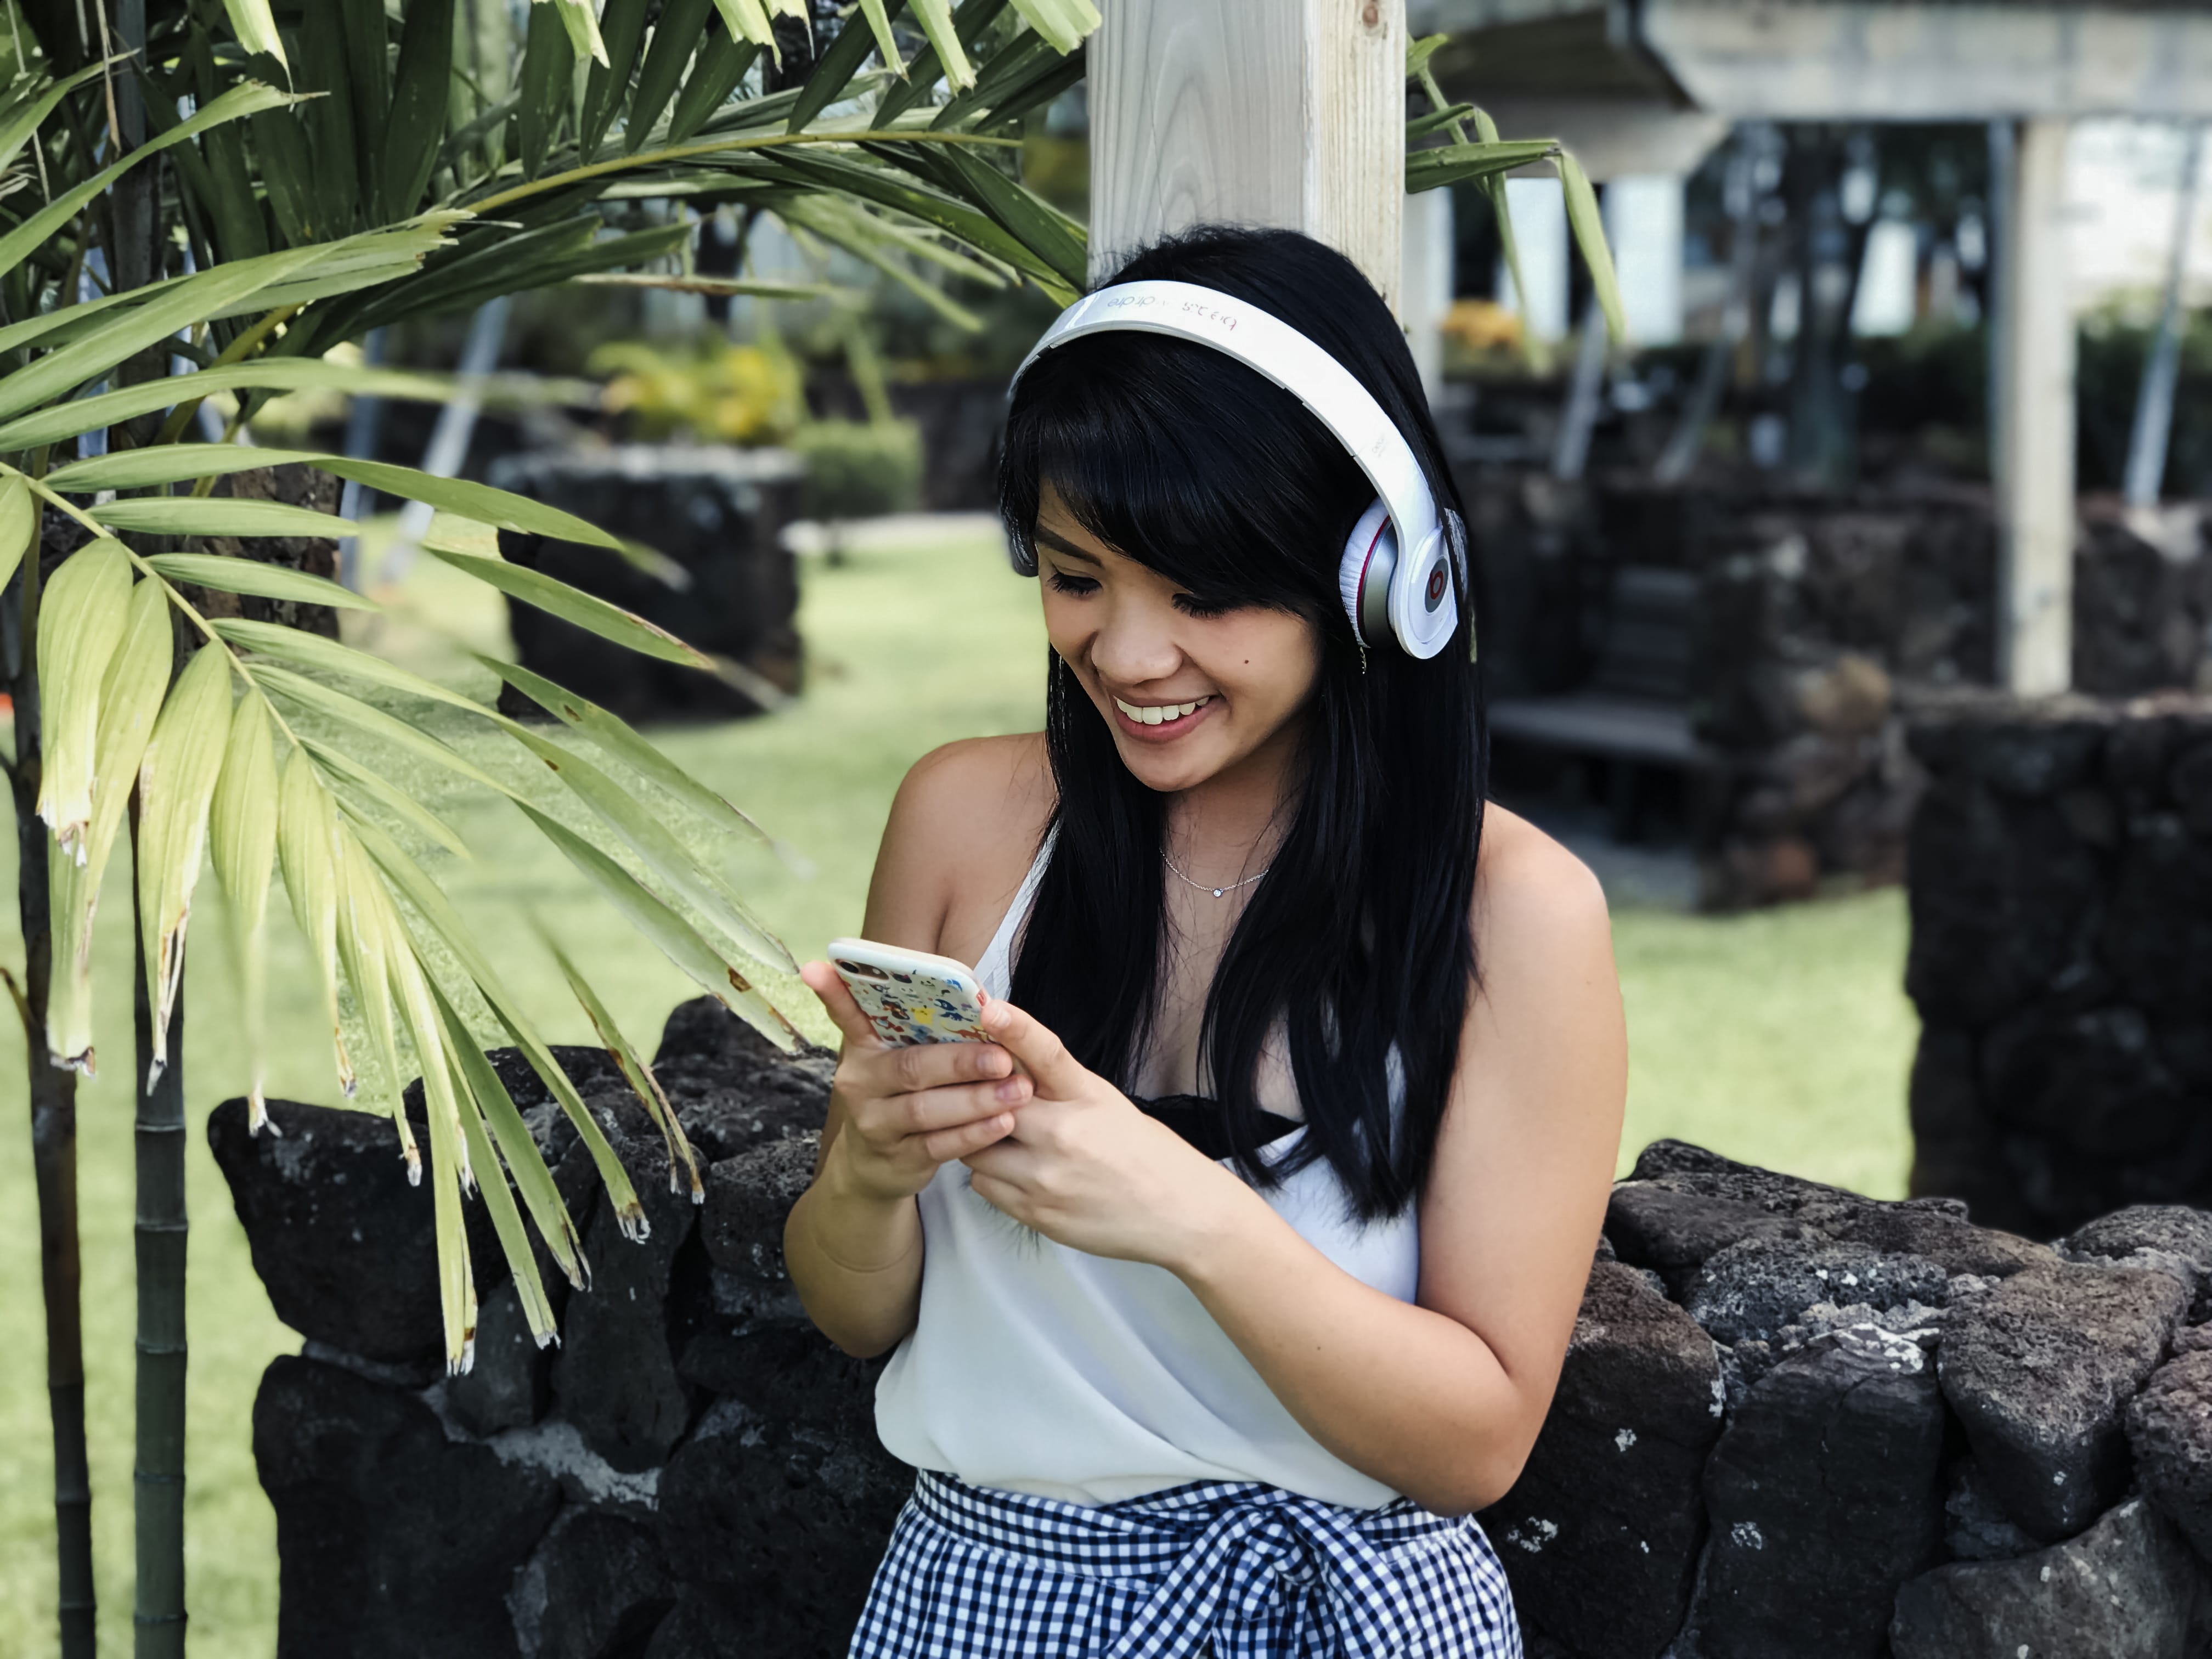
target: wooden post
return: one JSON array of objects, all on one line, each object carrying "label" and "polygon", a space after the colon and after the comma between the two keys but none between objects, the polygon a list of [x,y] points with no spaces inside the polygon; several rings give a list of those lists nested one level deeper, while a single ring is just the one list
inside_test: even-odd
[{"label": "wooden post", "polygon": [[1103,24],[1089,46],[1091,278],[1104,278],[1129,254],[1164,234],[1203,222],[1298,228],[1340,250],[1364,270],[1395,309],[1398,304],[1404,180],[1405,0],[1102,0]]},{"label": "wooden post", "polygon": [[1997,376],[1993,454],[2000,545],[1996,665],[2001,683],[2018,696],[2045,696],[2064,691],[2071,683],[2072,568],[2075,527],[2075,325],[2068,295],[2063,173],[2069,125],[2063,119],[2032,119],[2019,124],[2014,151],[2013,186],[2000,226],[2000,299],[1994,321]]}]

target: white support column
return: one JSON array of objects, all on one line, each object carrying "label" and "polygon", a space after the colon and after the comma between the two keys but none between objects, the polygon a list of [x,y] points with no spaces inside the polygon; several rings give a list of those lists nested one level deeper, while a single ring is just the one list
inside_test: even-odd
[{"label": "white support column", "polygon": [[1298,228],[1341,250],[1368,275],[1395,309],[1398,303],[1404,160],[1404,0],[1102,0],[1103,24],[1089,45],[1091,276],[1108,276],[1122,258],[1161,234],[1199,222],[1219,222]]},{"label": "white support column", "polygon": [[1997,612],[1997,667],[2000,682],[2019,696],[2062,693],[2070,684],[2073,556],[2075,530],[2075,337],[2068,289],[2064,179],[2069,123],[2060,118],[2021,122],[2014,149],[2014,187],[2002,219],[2001,301],[1996,319],[1998,423],[1993,443],[2000,548]]},{"label": "white support column", "polygon": [[1404,198],[1403,247],[1399,315],[1425,391],[1433,407],[1440,405],[1443,391],[1443,325],[1455,297],[1454,196],[1449,189],[1435,189]]}]

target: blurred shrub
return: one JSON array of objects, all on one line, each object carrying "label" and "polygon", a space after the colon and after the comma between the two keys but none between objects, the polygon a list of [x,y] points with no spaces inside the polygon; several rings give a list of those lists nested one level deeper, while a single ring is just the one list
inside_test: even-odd
[{"label": "blurred shrub", "polygon": [[716,341],[690,353],[668,352],[636,341],[602,345],[586,360],[587,373],[612,374],[603,395],[603,407],[626,420],[637,436],[652,441],[684,434],[701,441],[754,446],[778,443],[788,438],[805,421],[801,366],[773,339],[757,344]]},{"label": "blurred shrub", "polygon": [[802,495],[802,510],[810,518],[829,520],[854,519],[913,509],[919,502],[923,462],[923,444],[920,424],[909,418],[870,421],[829,420],[807,422],[793,432],[789,446],[806,464],[806,481]]},{"label": "blurred shrub", "polygon": [[[2086,489],[2117,489],[2122,483],[2140,382],[2147,362],[2154,329],[2112,307],[2091,314],[2082,321],[2077,358],[2081,487]],[[2198,311],[2186,317],[2163,488],[2166,496],[2212,496],[2212,312]]]}]

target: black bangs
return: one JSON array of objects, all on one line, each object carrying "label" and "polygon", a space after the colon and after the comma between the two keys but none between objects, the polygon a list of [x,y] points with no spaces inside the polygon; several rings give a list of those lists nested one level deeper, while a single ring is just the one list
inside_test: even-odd
[{"label": "black bangs", "polygon": [[1335,564],[1346,535],[1374,494],[1358,466],[1325,428],[1289,393],[1244,365],[1199,344],[1149,335],[1117,332],[1081,339],[1045,355],[1025,375],[1012,408],[1001,475],[1002,509],[1010,535],[1030,570],[1036,562],[1031,536],[1047,482],[1083,529],[1210,603],[1262,605],[1322,619],[1335,608]]},{"label": "black bangs", "polygon": [[[1297,782],[1268,873],[1251,890],[1210,983],[1200,1030],[1199,1073],[1238,1170],[1261,1188],[1325,1159],[1361,1218],[1401,1213],[1423,1190],[1449,1097],[1476,968],[1470,920],[1487,762],[1479,677],[1465,627],[1438,656],[1422,662],[1386,647],[1362,653],[1337,594],[1343,544],[1374,492],[1341,444],[1291,395],[1237,361],[1198,343],[1132,331],[1094,334],[1046,353],[1023,376],[1012,404],[1000,472],[1001,516],[1031,574],[1039,502],[1048,482],[1083,529],[1211,605],[1270,606],[1310,618],[1323,639],[1317,683],[1304,709]],[[1141,1066],[1168,950],[1161,842],[1170,805],[1123,766],[1112,732],[1065,662],[1048,655],[1045,739],[1057,789],[1048,857],[1014,963],[1012,998],[1055,1030],[1078,1059],[1127,1090]],[[1173,237],[1132,259],[1112,280],[1174,279],[1226,291],[1261,307],[1331,353],[1367,387],[1411,446],[1443,507],[1458,501],[1404,337],[1377,294],[1343,256],[1297,233],[1210,228]],[[1307,1122],[1290,1157],[1263,1164],[1255,1079],[1263,1048],[1280,1036]]]}]

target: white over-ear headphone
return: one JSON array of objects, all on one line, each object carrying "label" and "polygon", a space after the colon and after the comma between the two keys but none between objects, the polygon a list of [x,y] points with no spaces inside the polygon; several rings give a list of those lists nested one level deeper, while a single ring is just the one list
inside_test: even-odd
[{"label": "white over-ear headphone", "polygon": [[1337,438],[1372,483],[1379,497],[1361,517],[1346,544],[1340,566],[1340,592],[1359,643],[1370,648],[1391,638],[1413,657],[1428,659],[1442,651],[1457,626],[1455,571],[1464,580],[1463,526],[1449,509],[1441,510],[1410,445],[1371,394],[1335,357],[1279,319],[1236,296],[1201,286],[1171,281],[1142,281],[1104,288],[1077,301],[1060,314],[1024,358],[1014,383],[1043,352],[1088,335],[1116,330],[1158,333],[1206,345],[1238,360],[1293,394]]}]

